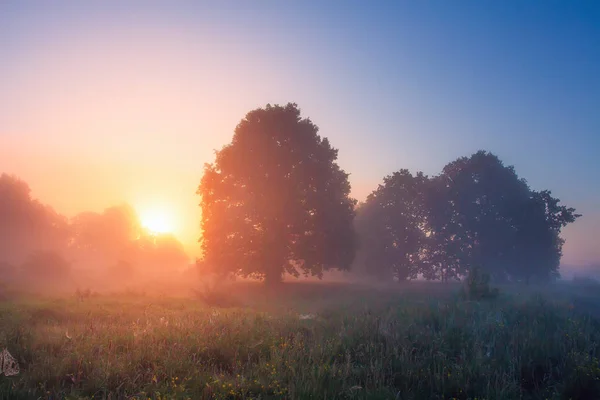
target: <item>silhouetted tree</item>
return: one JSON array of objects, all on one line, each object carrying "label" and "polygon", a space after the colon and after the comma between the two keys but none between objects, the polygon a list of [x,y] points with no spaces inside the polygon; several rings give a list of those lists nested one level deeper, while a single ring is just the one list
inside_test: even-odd
[{"label": "silhouetted tree", "polygon": [[217,152],[215,164],[207,164],[197,193],[201,195],[203,237],[201,241],[206,262],[222,273],[232,272],[238,275],[264,278],[269,284],[280,281],[285,271],[297,277],[301,272],[321,277],[323,271],[332,268],[347,269],[352,262],[355,250],[353,223],[355,201],[349,197],[350,187],[348,176],[336,163],[338,151],[332,147],[327,139],[319,137],[317,126],[308,119],[302,118],[296,104],[270,106],[249,112],[236,128],[232,142]]},{"label": "silhouetted tree", "polygon": [[37,250],[51,250],[62,252],[66,249],[70,235],[68,221],[65,217],[57,213],[51,208],[42,204],[38,201],[31,198],[29,186],[23,181],[13,176],[2,174],[0,178],[0,260],[14,265],[19,265],[33,252]]},{"label": "silhouetted tree", "polygon": [[422,269],[425,254],[423,250],[426,246],[427,236],[427,212],[425,198],[427,191],[428,178],[420,172],[413,176],[408,170],[404,169],[385,177],[382,185],[369,195],[365,203],[358,208],[355,225],[359,239],[359,254],[366,271],[382,279],[388,279],[393,276],[399,280],[415,278]]},{"label": "silhouetted tree", "polygon": [[533,191],[530,196],[520,208],[515,220],[516,236],[514,241],[513,254],[514,262],[510,264],[510,275],[515,279],[519,279],[528,282],[533,279],[537,281],[544,281],[553,280],[559,277],[558,269],[562,255],[562,247],[565,241],[560,236],[561,229],[582,215],[575,213],[575,209],[559,205],[559,200],[552,197],[550,191],[537,192]]},{"label": "silhouetted tree", "polygon": [[73,236],[72,248],[79,251],[83,257],[92,256],[99,261],[103,259],[105,264],[107,259],[111,264],[119,259],[126,248],[144,233],[137,215],[130,205],[121,205],[108,208],[101,213],[89,212],[80,213],[71,220]]},{"label": "silhouetted tree", "polygon": [[117,279],[121,274],[117,272],[122,266],[124,275],[132,275],[134,270],[142,273],[147,276],[169,275],[172,271],[188,264],[188,259],[182,244],[172,235],[163,234],[159,235],[152,234],[143,229],[135,211],[130,205],[121,205],[108,208],[101,213],[87,212],[79,214],[72,219],[73,242],[71,247],[77,260],[86,265],[96,264],[96,267],[103,268]]},{"label": "silhouetted tree", "polygon": [[175,271],[179,272],[185,268],[189,263],[188,257],[181,243],[171,234],[150,235],[141,238],[135,242],[138,254],[135,262],[143,268],[139,268],[146,276],[160,278],[172,276]]},{"label": "silhouetted tree", "polygon": [[463,275],[472,268],[480,266],[496,280],[516,279],[534,276],[540,279],[556,274],[561,257],[563,240],[559,236],[561,228],[578,218],[573,209],[558,205],[558,200],[551,197],[548,191],[538,193],[531,190],[524,179],[519,178],[512,166],[505,166],[497,156],[489,152],[479,151],[471,156],[459,158],[445,166],[440,176],[436,178],[436,185],[430,197],[430,224],[434,240],[431,245],[442,249],[446,257],[446,265],[459,265],[457,273]]},{"label": "silhouetted tree", "polygon": [[559,200],[552,197],[549,191],[536,192],[531,190],[524,179],[519,178],[512,166],[505,166],[497,156],[488,152],[480,151],[468,157],[462,157],[446,165],[441,174],[429,179],[421,174],[414,176],[403,170],[385,178],[383,184],[359,207],[356,224],[360,237],[360,259],[370,273],[381,278],[392,272],[400,279],[409,278],[419,273],[427,279],[440,279],[444,281],[464,278],[473,268],[481,268],[484,275],[489,274],[494,280],[547,280],[557,277],[564,241],[560,236],[560,229],[579,218],[574,209],[559,205]]},{"label": "silhouetted tree", "polygon": [[459,279],[466,274],[467,270],[464,264],[462,255],[467,253],[467,245],[462,241],[453,228],[454,214],[453,203],[448,201],[449,186],[443,177],[439,176],[430,178],[425,197],[425,207],[427,215],[427,239],[423,248],[423,258],[421,272],[424,278],[430,280],[439,280],[446,282]]}]

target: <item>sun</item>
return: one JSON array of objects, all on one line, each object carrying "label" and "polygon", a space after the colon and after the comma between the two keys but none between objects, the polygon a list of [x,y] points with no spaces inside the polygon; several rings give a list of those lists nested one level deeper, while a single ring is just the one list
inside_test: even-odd
[{"label": "sun", "polygon": [[158,234],[172,233],[174,226],[173,215],[164,209],[148,209],[140,212],[140,219],[142,226],[149,230],[151,233]]}]

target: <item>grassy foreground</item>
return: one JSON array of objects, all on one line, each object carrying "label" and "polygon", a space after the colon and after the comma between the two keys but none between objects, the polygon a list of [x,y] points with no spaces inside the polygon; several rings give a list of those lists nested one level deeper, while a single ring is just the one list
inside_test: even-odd
[{"label": "grassy foreground", "polygon": [[236,284],[226,290],[235,301],[228,307],[212,307],[192,298],[153,297],[140,294],[100,295],[79,300],[74,297],[51,299],[16,299],[0,302],[0,351],[5,346],[20,363],[21,374],[10,377],[0,376],[0,399],[278,399],[600,399],[600,321],[579,312],[569,296],[504,295],[494,301],[472,302],[461,300],[447,285],[423,284],[377,290],[348,285],[288,284],[278,293],[266,293],[260,285]]}]

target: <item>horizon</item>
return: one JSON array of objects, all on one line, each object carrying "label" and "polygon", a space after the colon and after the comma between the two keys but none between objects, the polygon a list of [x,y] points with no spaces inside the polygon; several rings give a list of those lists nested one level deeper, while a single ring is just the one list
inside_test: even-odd
[{"label": "horizon", "polygon": [[511,2],[483,5],[465,1],[464,6],[405,4],[378,8],[355,4],[342,9],[340,3],[289,5],[269,2],[220,4],[182,3],[178,7],[148,2],[144,8],[113,2],[78,4],[74,2],[7,2],[0,4],[0,47],[5,61],[0,66],[0,172],[16,175],[30,185],[32,196],[68,217],[125,203],[132,205],[149,229],[170,231],[182,242],[192,260],[199,252],[200,197],[195,194],[205,165],[214,161],[213,151],[230,142],[235,127],[248,111],[270,104],[298,103],[304,117],[310,118],[339,151],[338,165],[351,175],[352,196],[361,201],[382,182],[383,177],[403,168],[435,176],[446,163],[484,148],[498,155],[536,190],[548,189],[563,202],[584,215],[562,233],[566,241],[562,263],[566,266],[600,265],[600,248],[595,244],[600,233],[600,186],[594,184],[600,170],[600,115],[594,110],[600,102],[600,25],[600,7],[592,3],[549,5]]}]

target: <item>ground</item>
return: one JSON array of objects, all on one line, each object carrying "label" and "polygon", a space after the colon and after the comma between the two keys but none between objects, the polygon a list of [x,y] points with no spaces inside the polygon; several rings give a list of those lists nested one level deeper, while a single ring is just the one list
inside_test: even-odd
[{"label": "ground", "polygon": [[272,292],[255,283],[231,283],[222,291],[198,297],[179,291],[178,296],[135,292],[104,294],[82,293],[56,297],[8,296],[0,304],[0,351],[5,346],[21,365],[18,376],[0,376],[0,399],[277,399],[600,399],[600,321],[589,315],[600,301],[600,291],[595,285],[558,285],[552,288],[506,287],[497,299],[476,302],[462,299],[456,285],[416,283],[375,288],[350,284],[286,283]]}]

